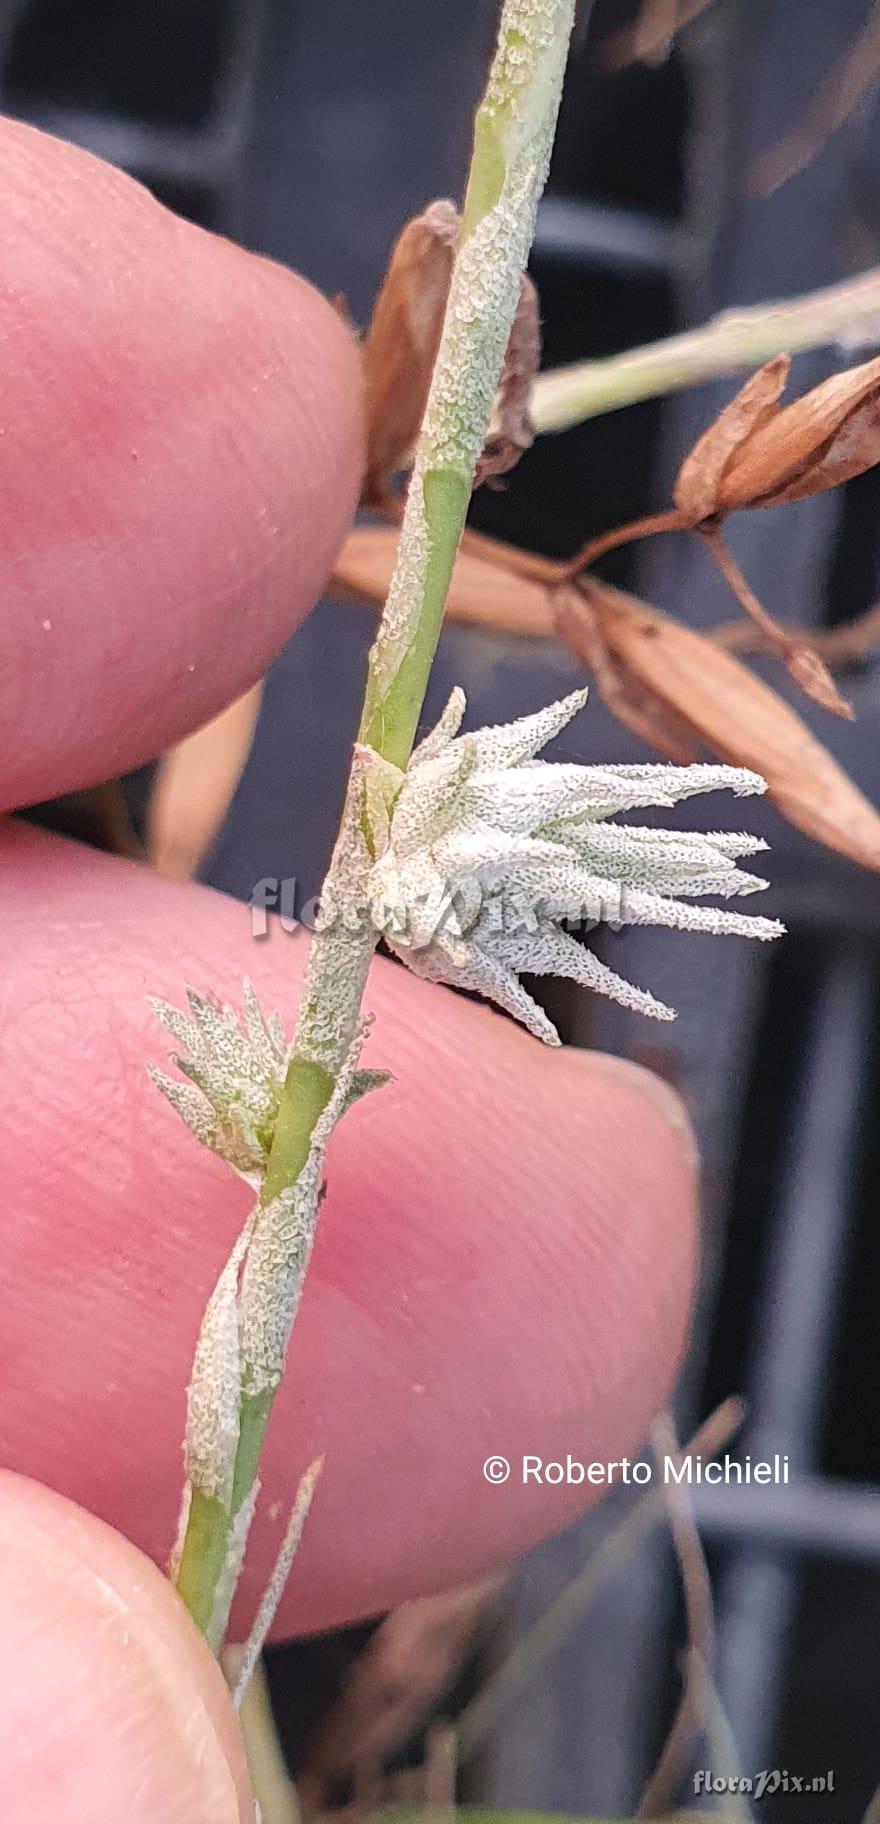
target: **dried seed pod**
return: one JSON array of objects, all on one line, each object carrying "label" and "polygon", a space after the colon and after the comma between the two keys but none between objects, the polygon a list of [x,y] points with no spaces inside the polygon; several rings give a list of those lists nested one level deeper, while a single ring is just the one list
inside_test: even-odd
[{"label": "dried seed pod", "polygon": [[778,356],[753,376],[697,443],[682,465],[673,494],[685,522],[693,525],[744,508],[777,506],[832,489],[880,462],[880,357],[832,377],[783,409],[777,404],[787,376],[788,357]]},{"label": "dried seed pod", "polygon": [[673,490],[673,501],[693,524],[715,516],[720,512],[720,497],[726,470],[736,454],[753,434],[772,417],[787,381],[791,363],[789,355],[781,354],[769,361],[749,379],[697,441],[681,466]]}]

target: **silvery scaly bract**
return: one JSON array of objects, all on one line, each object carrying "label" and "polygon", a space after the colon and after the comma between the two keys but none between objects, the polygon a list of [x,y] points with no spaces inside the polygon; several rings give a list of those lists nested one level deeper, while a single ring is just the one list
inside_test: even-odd
[{"label": "silvery scaly bract", "polygon": [[212,994],[203,995],[187,990],[190,1017],[162,1000],[150,998],[151,1009],[181,1048],[171,1059],[188,1082],[181,1082],[149,1065],[148,1074],[198,1140],[225,1159],[242,1177],[255,1186],[260,1180],[274,1129],[289,1049],[276,1016],[264,1018],[251,983],[244,980],[242,1020]]},{"label": "silvery scaly bract", "polygon": [[[277,1016],[264,1017],[250,980],[243,979],[243,1012],[240,1017],[214,995],[187,990],[190,1017],[169,1003],[150,996],[149,1004],[163,1026],[181,1047],[170,1059],[187,1080],[182,1082],[149,1065],[147,1073],[197,1139],[226,1162],[255,1189],[260,1186],[271,1146],[290,1049]],[[334,1115],[334,1122],[358,1098],[388,1081],[388,1072],[353,1068],[345,1077],[345,1092]]]},{"label": "silvery scaly bract", "polygon": [[565,921],[605,921],[615,926],[652,924],[685,930],[769,939],[783,932],[779,922],[688,903],[697,897],[746,895],[768,884],[737,866],[738,860],[768,847],[761,839],[747,834],[677,832],[615,821],[615,814],[649,806],[665,807],[696,794],[724,788],[741,795],[765,792],[765,781],[753,772],[722,765],[588,765],[546,763],[536,757],[586,702],[586,689],[510,724],[458,734],[465,709],[464,693],[455,689],[439,724],[415,750],[405,775],[398,774],[396,799],[389,769],[369,750],[359,750],[376,861],[369,878],[370,915],[393,951],[419,975],[476,992],[496,1002],[545,1042],[559,1044],[557,1030],[519,981],[520,973],[559,975],[609,995],[626,1007],[660,1019],[674,1018],[674,1011],[612,971],[562,927]]}]

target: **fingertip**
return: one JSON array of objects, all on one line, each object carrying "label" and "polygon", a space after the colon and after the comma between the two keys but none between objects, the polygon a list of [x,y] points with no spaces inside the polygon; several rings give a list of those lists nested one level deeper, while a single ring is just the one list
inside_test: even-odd
[{"label": "fingertip", "polygon": [[680,1154],[682,1166],[692,1173],[696,1166],[698,1151],[694,1128],[684,1100],[675,1087],[656,1071],[630,1059],[615,1054],[597,1051],[583,1052],[572,1048],[568,1054],[572,1059],[585,1061],[611,1085],[615,1085],[626,1095],[631,1096],[642,1110],[647,1102]]},{"label": "fingertip", "polygon": [[239,1733],[220,1670],[163,1575],[116,1532],[65,1498],[25,1478],[0,1471],[0,1626],[7,1672],[0,1701],[0,1757],[6,1824],[120,1824],[192,1824],[251,1824],[253,1808]]},{"label": "fingertip", "polygon": [[[392,1071],[393,1083],[352,1110],[331,1140],[325,1200],[313,1259],[269,1436],[237,1623],[240,1639],[271,1570],[299,1475],[316,1455],[327,1462],[278,1622],[283,1630],[322,1628],[470,1580],[567,1524],[598,1488],[486,1484],[481,1467],[492,1453],[606,1461],[640,1445],[668,1394],[684,1344],[693,1274],[696,1188],[692,1147],[680,1104],[650,1076],[614,1060],[568,1049],[550,1051],[500,1016],[378,959],[367,983],[368,1062]],[[179,1002],[184,982],[211,987],[236,1005],[247,972],[265,1009],[292,1012],[307,948],[303,931],[254,943],[247,907],[11,825],[3,840],[3,912],[11,960],[4,1010],[15,1062],[4,1117],[8,1203],[16,1211],[4,1264],[13,1394],[4,1411],[4,1458],[95,1507],[159,1558],[168,1552],[178,1497],[183,1394],[201,1311],[247,1208],[241,1188],[196,1146],[144,1077],[146,1057],[164,1065],[166,1047],[145,1006],[148,992]],[[76,1387],[58,1369],[56,1333],[77,1365]],[[61,1161],[55,1143],[61,1128],[72,1137]]]},{"label": "fingertip", "polygon": [[16,122],[0,122],[0,203],[5,224],[0,340],[13,351],[3,396],[0,478],[4,502],[3,603],[0,613],[0,716],[7,736],[0,759],[0,802],[7,808],[105,779],[144,761],[208,719],[262,674],[320,592],[355,507],[362,460],[362,390],[358,350],[337,313],[303,279],[173,215],[130,179],[87,154]]}]

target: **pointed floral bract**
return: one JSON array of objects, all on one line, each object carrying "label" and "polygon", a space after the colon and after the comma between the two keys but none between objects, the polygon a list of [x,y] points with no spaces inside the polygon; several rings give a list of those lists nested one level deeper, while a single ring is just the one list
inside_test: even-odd
[{"label": "pointed floral bract", "polygon": [[154,1013],[181,1048],[171,1059],[188,1081],[182,1082],[149,1065],[148,1074],[198,1140],[219,1155],[250,1183],[259,1183],[272,1140],[287,1059],[288,1048],[276,1019],[265,1020],[250,981],[244,980],[242,1021],[214,996],[187,991],[190,1018],[162,1000],[150,999]]},{"label": "pointed floral bract", "polygon": [[[765,781],[754,772],[721,765],[670,766],[549,764],[536,757],[583,706],[587,693],[583,689],[535,714],[505,725],[459,734],[465,704],[461,691],[455,691],[438,726],[415,751],[390,811],[386,841],[369,875],[370,918],[393,950],[416,974],[483,994],[549,1043],[559,1043],[555,1028],[518,979],[522,973],[567,976],[653,1018],[671,1019],[673,1011],[614,973],[564,928],[569,922],[645,925],[767,939],[782,933],[778,922],[689,902],[706,896],[727,899],[761,890],[768,883],[737,864],[767,845],[749,834],[680,832],[609,821],[616,813],[646,806],[668,806],[697,793],[726,788],[741,796],[765,791]],[[369,771],[371,750],[361,749],[362,766]]]}]

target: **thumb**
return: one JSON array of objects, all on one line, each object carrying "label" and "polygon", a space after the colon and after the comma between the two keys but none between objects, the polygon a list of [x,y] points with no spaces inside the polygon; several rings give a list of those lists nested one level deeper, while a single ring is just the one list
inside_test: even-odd
[{"label": "thumb", "polygon": [[114,1530],[65,1499],[24,1478],[0,1472],[0,1628],[6,1672],[0,1697],[0,1747],[6,1824],[120,1824],[192,1824],[251,1824],[254,1815],[241,1741],[220,1670],[162,1574]]}]

